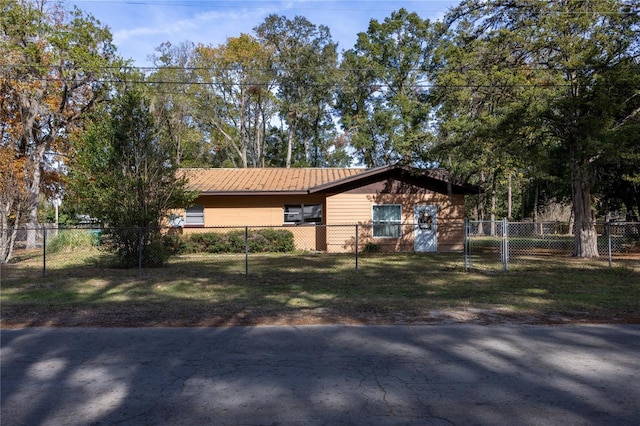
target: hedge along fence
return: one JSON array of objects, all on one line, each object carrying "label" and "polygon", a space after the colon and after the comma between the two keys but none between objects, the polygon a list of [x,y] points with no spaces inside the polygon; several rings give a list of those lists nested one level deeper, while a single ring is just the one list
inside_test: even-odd
[{"label": "hedge along fence", "polygon": [[276,253],[291,252],[295,250],[294,237],[291,231],[279,229],[263,228],[265,229],[238,229],[225,232],[208,232],[183,235],[166,235],[167,246],[171,248],[174,254],[210,253],[242,253],[246,251],[254,253]]},{"label": "hedge along fence", "polygon": [[[39,244],[42,252],[42,275],[46,277],[47,265],[47,256],[58,253],[68,253],[72,255],[78,252],[86,253],[90,251],[108,253],[113,256],[106,258],[105,265],[116,268],[137,268],[140,275],[143,268],[162,266],[167,258],[172,255],[204,253],[219,254],[245,254],[245,273],[248,273],[248,253],[283,253],[295,251],[294,234],[290,230],[267,228],[251,229],[246,227],[229,230],[221,228],[200,233],[186,234],[173,233],[171,229],[123,228],[79,229],[60,229],[49,231],[43,227]],[[129,234],[133,242],[132,251],[123,252],[120,247],[113,244],[113,233]],[[162,238],[144,241],[145,232],[149,234],[160,234]]]}]

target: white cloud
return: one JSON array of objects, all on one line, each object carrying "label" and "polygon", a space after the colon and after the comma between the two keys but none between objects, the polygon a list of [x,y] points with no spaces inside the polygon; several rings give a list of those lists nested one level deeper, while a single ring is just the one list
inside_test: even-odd
[{"label": "white cloud", "polygon": [[269,14],[285,15],[290,18],[299,15],[307,17],[312,24],[329,26],[334,40],[339,42],[339,50],[352,48],[358,33],[367,30],[370,19],[384,20],[394,10],[404,7],[410,11],[415,11],[424,18],[433,20],[441,17],[455,2],[450,0],[394,1],[326,1],[311,0],[267,1],[246,1],[154,2],[150,0],[141,2],[74,0],[78,7],[92,14],[111,29],[115,43],[121,56],[133,59],[137,65],[149,65],[147,59],[160,44],[169,41],[175,45],[185,41],[215,45],[224,43],[228,37],[235,37],[243,33],[252,33],[253,28],[261,24]]}]

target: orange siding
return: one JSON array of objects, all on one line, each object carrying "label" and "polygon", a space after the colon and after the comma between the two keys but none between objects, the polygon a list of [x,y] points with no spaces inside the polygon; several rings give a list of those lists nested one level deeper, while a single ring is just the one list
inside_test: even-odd
[{"label": "orange siding", "polygon": [[[303,250],[319,250],[331,252],[352,252],[355,248],[355,224],[364,225],[359,227],[358,243],[361,250],[367,242],[376,243],[383,251],[413,251],[413,241],[414,205],[437,205],[438,251],[462,251],[463,235],[464,195],[449,196],[417,188],[408,188],[407,193],[397,194],[384,194],[360,193],[354,191],[325,196],[321,194],[306,195],[242,196],[203,196],[195,202],[205,207],[204,227],[186,227],[183,232],[208,232],[207,227],[240,227],[283,226],[283,205],[288,204],[300,204],[323,203],[324,222],[331,227],[307,225],[285,227],[293,233],[296,249]],[[396,239],[371,237],[372,209],[373,204],[402,204],[403,237]],[[222,233],[227,230],[219,229]]]},{"label": "orange siding", "polygon": [[[324,202],[324,196],[320,195],[306,196],[203,196],[196,200],[194,204],[204,205],[204,227],[184,227],[184,233],[205,232],[226,232],[231,230],[235,227],[283,226],[283,205],[288,204],[316,204]],[[313,225],[285,226],[285,228],[293,233],[295,246],[298,250],[325,250],[326,245],[324,234],[319,234]],[[230,227],[219,229],[211,229],[211,227]]]},{"label": "orange siding", "polygon": [[217,226],[283,226],[283,205],[288,204],[312,204],[323,203],[324,197],[319,195],[309,196],[282,196],[202,196],[194,203],[203,205],[205,209],[204,227]]},{"label": "orange siding", "polygon": [[[455,195],[451,197],[443,194],[433,193],[423,191],[423,193],[395,194],[371,194],[343,193],[334,195],[327,198],[327,224],[353,224],[370,225],[372,221],[372,204],[402,204],[402,223],[406,225],[402,227],[402,237],[397,239],[385,239],[372,238],[370,226],[364,226],[359,230],[358,241],[361,248],[368,243],[373,243],[379,246],[382,251],[412,250],[413,244],[413,228],[407,225],[414,223],[414,206],[432,204],[437,206],[438,210],[437,218],[438,222],[438,251],[457,251],[462,249],[463,235],[464,195]],[[353,251],[355,240],[355,229],[351,229],[348,236],[346,229],[334,229],[330,227],[327,233],[327,251],[336,252]]]}]

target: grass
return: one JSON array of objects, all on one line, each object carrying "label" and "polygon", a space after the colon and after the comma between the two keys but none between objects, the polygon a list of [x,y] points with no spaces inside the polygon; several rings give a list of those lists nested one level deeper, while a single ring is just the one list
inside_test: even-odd
[{"label": "grass", "polygon": [[[569,235],[547,235],[536,237],[528,237],[508,236],[510,248],[529,252],[546,251],[550,250],[565,253],[572,253],[575,244],[574,237]],[[502,240],[502,236],[473,236],[471,239],[471,245],[472,249],[481,250],[493,250],[500,246]],[[615,235],[610,238],[613,249],[618,251],[622,248],[633,246],[634,242],[631,238]],[[605,252],[608,244],[608,239],[606,235],[598,235],[597,242],[599,249]]]},{"label": "grass", "polygon": [[510,272],[463,271],[461,254],[369,254],[360,257],[357,272],[353,255],[318,254],[252,255],[249,260],[249,274],[244,275],[245,259],[243,255],[186,255],[173,257],[165,268],[144,269],[140,277],[137,270],[111,269],[106,255],[94,247],[86,247],[80,252],[61,252],[47,258],[47,275],[42,277],[41,257],[22,252],[19,262],[2,267],[0,302],[3,327],[32,326],[215,326],[244,324],[357,323],[402,323],[442,321],[515,322],[524,323],[580,321],[613,322],[640,322],[640,262],[637,258],[617,262],[612,269],[604,262],[583,261],[569,258],[531,258]]},{"label": "grass", "polygon": [[50,254],[65,252],[72,252],[89,249],[97,244],[99,237],[94,233],[88,230],[70,230],[63,232],[59,232],[48,240],[47,245],[47,252]]}]

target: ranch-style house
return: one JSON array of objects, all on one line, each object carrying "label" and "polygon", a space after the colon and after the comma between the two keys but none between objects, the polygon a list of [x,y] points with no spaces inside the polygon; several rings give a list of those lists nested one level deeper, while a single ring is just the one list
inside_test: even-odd
[{"label": "ranch-style house", "polygon": [[478,188],[453,179],[444,169],[417,169],[396,165],[368,169],[362,168],[253,168],[241,169],[219,168],[193,168],[180,170],[188,179],[190,189],[200,193],[194,205],[181,212],[180,224],[184,233],[222,230],[214,227],[254,227],[279,226],[293,231],[296,249],[332,252],[353,252],[357,240],[360,247],[366,244],[377,244],[389,251],[445,252],[463,250],[464,195],[478,194]]}]

